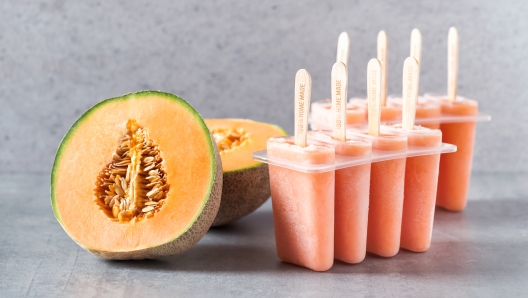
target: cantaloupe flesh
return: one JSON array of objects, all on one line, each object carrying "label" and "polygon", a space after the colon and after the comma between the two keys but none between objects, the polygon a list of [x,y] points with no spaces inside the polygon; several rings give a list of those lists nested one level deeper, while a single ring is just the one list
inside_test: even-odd
[{"label": "cantaloupe flesh", "polygon": [[221,154],[223,170],[224,172],[228,172],[256,166],[261,164],[260,162],[253,160],[252,155],[253,152],[261,150],[265,150],[268,138],[286,135],[286,132],[280,127],[270,124],[243,119],[204,119],[211,132],[217,129],[234,128],[232,129],[242,128],[245,132],[249,134],[249,140],[232,150]]},{"label": "cantaloupe flesh", "polygon": [[[58,152],[52,175],[52,199],[56,215],[64,228],[73,239],[86,248],[104,251],[132,251],[157,246],[172,240],[183,233],[194,223],[207,201],[214,177],[215,168],[214,149],[207,128],[194,110],[172,98],[155,95],[138,99],[132,95],[124,98],[104,101],[81,117],[66,137]],[[159,146],[167,174],[167,182],[170,188],[165,204],[154,216],[137,223],[121,224],[111,220],[95,203],[94,189],[97,175],[111,160],[119,140],[125,132],[125,125],[129,119],[135,119],[143,127],[149,131],[151,139]]]}]

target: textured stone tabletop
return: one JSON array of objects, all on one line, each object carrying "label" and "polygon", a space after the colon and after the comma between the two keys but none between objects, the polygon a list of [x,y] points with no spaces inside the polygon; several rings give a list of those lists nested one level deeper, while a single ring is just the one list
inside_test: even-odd
[{"label": "textured stone tabletop", "polygon": [[0,297],[36,296],[41,297],[200,297],[266,296],[273,297],[324,297],[379,296],[446,297],[466,296],[481,297],[507,297],[528,295],[528,175],[478,175],[473,177],[469,205],[463,213],[453,213],[437,210],[435,219],[432,245],[429,251],[417,254],[402,250],[395,257],[388,259],[370,255],[359,265],[350,265],[337,261],[328,272],[318,273],[296,266],[280,262],[275,253],[271,207],[270,201],[253,214],[228,227],[211,229],[198,244],[183,254],[158,260],[130,261],[107,261],[99,259],[83,250],[68,237],[53,216],[49,198],[49,175],[0,175]]}]

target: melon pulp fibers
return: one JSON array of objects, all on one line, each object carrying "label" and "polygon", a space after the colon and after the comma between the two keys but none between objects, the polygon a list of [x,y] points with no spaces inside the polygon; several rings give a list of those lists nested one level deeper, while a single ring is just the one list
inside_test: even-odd
[{"label": "melon pulp fibers", "polygon": [[154,91],[143,91],[103,101],[84,113],[69,130],[60,145],[53,166],[51,180],[51,200],[55,216],[69,236],[81,246],[99,257],[110,259],[135,259],[154,258],[179,253],[189,248],[201,239],[212,223],[218,211],[222,186],[222,165],[216,144],[200,115],[190,104],[175,95]]},{"label": "melon pulp fibers", "polygon": [[223,167],[223,184],[221,206],[212,226],[224,225],[235,221],[253,212],[265,202],[270,196],[269,174],[267,165],[253,160],[252,156],[253,152],[266,149],[266,142],[271,137],[287,135],[285,131],[276,125],[244,119],[204,119],[218,145]]}]

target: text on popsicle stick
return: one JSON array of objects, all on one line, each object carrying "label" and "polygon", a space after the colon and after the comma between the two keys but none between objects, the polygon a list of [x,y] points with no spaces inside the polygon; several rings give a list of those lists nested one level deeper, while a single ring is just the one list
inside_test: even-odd
[{"label": "text on popsicle stick", "polygon": [[310,106],[311,90],[311,77],[308,71],[304,69],[302,69],[297,72],[295,79],[295,133],[294,140],[295,144],[302,147],[306,147],[306,138],[308,127],[308,110]]},{"label": "text on popsicle stick", "polygon": [[410,130],[414,129],[415,116],[416,112],[416,103],[418,95],[418,73],[419,65],[417,61],[414,57],[409,57],[404,61],[403,74],[403,78],[402,82],[403,86],[402,93],[402,105],[402,128],[405,129]]},{"label": "text on popsicle stick", "polygon": [[331,79],[331,84],[332,88],[331,92],[332,98],[332,106],[334,125],[333,124],[334,133],[334,137],[338,140],[342,141],[346,141],[346,111],[348,75],[346,66],[341,62],[337,62],[332,66]]},{"label": "text on popsicle stick", "polygon": [[368,101],[368,134],[374,136],[379,136],[379,131],[381,112],[381,67],[380,63],[378,59],[373,58],[369,61],[367,71],[367,79]]}]

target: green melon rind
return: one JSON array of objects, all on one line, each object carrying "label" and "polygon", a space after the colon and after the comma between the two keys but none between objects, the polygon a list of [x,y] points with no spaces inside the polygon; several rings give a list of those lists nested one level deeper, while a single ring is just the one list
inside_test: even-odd
[{"label": "green melon rind", "polygon": [[[216,143],[210,133],[203,119],[193,106],[178,96],[164,92],[147,90],[129,94],[101,101],[87,111],[73,124],[64,137],[60,144],[55,157],[51,174],[51,202],[53,211],[55,216],[63,228],[70,237],[83,248],[100,257],[110,259],[139,259],[159,257],[179,253],[189,248],[202,238],[209,228],[218,211],[220,204],[223,174],[221,162]],[[160,245],[133,251],[124,251],[108,252],[86,247],[77,240],[70,236],[66,228],[62,223],[60,215],[57,208],[54,185],[57,178],[57,171],[62,155],[63,151],[66,147],[70,138],[75,132],[77,127],[83,123],[93,112],[113,101],[126,100],[142,97],[143,96],[153,96],[164,97],[184,106],[198,122],[204,132],[209,132],[209,149],[215,155],[214,164],[210,167],[214,177],[210,182],[206,200],[202,205],[200,211],[184,230],[181,233],[165,243]],[[179,242],[180,237],[187,235],[186,240],[190,243],[184,243],[183,237]],[[203,221],[202,224],[197,225],[197,221]]]},{"label": "green melon rind", "polygon": [[268,164],[262,163],[258,165],[242,171],[232,171],[223,173],[223,182],[222,197],[219,211],[215,219],[212,224],[212,227],[224,225],[238,220],[253,212],[266,202],[271,194],[269,180]]}]

